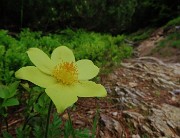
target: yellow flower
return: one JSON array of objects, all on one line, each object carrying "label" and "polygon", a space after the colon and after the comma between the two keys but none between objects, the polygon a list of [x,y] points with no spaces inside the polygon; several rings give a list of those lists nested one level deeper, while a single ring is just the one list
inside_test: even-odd
[{"label": "yellow flower", "polygon": [[56,107],[58,112],[60,113],[77,101],[78,97],[103,97],[107,95],[105,88],[101,84],[97,84],[89,80],[95,77],[99,73],[99,68],[93,64],[91,60],[84,59],[76,62],[73,52],[68,48],[64,46],[60,46],[55,49],[52,53],[50,58],[41,50],[37,48],[30,48],[27,52],[30,59],[35,66],[29,66],[20,68],[15,74],[16,77],[20,79],[27,80],[41,87],[46,88],[45,91],[52,100]]}]

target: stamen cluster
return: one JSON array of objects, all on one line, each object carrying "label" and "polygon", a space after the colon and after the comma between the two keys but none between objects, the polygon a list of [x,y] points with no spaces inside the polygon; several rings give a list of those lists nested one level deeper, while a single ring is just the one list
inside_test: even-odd
[{"label": "stamen cluster", "polygon": [[54,76],[57,80],[57,81],[67,85],[72,84],[78,81],[78,71],[76,65],[75,66],[74,62],[63,62],[59,64],[58,64],[53,71],[53,78]]}]

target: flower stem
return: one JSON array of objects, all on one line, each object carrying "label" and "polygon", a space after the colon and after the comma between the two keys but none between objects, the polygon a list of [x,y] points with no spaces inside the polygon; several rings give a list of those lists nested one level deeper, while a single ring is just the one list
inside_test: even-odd
[{"label": "flower stem", "polygon": [[[4,116],[4,120],[6,127],[6,131],[9,132],[8,124],[8,120],[7,116]],[[8,115],[7,108],[4,108],[4,113],[7,113]]]},{"label": "flower stem", "polygon": [[69,120],[72,132],[72,137],[75,138],[75,134],[72,121],[70,115],[69,110],[67,110]]},{"label": "flower stem", "polygon": [[48,138],[48,131],[49,127],[50,117],[52,105],[52,101],[51,99],[49,106],[47,118],[46,124],[45,137],[46,138]]},{"label": "flower stem", "polygon": [[8,122],[7,117],[3,118],[5,119],[6,129],[7,132],[9,132]]}]

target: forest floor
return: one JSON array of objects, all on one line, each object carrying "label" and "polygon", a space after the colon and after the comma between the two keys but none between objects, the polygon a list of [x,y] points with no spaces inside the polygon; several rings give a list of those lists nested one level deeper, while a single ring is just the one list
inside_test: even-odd
[{"label": "forest floor", "polygon": [[[115,69],[109,74],[105,75],[101,75],[101,82],[106,88],[108,92],[108,96],[103,99],[98,99],[90,98],[80,99],[77,103],[77,110],[71,113],[73,120],[75,126],[82,128],[86,126],[92,127],[92,123],[98,108],[99,112],[98,125],[96,134],[98,138],[154,138],[158,137],[169,138],[180,138],[180,52],[174,48],[170,47],[162,50],[162,52],[171,54],[161,54],[157,51],[153,51],[159,41],[163,39],[163,32],[161,28],[153,33],[150,38],[141,42],[135,49],[136,56],[121,63],[121,66]],[[65,113],[63,118],[67,118],[67,114]]]},{"label": "forest floor", "polygon": [[[74,105],[77,105],[75,110],[70,111],[71,117],[75,128],[93,128],[93,122],[96,118],[97,127],[96,136],[98,138],[154,138],[158,137],[176,138],[180,138],[180,51],[174,48],[164,49],[160,52],[169,54],[161,54],[157,51],[153,51],[156,46],[156,43],[165,38],[161,28],[152,33],[151,37],[139,43],[134,52],[135,56],[130,59],[124,60],[119,67],[115,68],[111,73],[103,75],[104,74],[99,75],[101,79],[100,83],[104,85],[108,92],[108,96],[104,98],[79,98],[78,102]],[[14,120],[9,120],[9,128],[14,128],[18,121],[13,119]],[[64,120],[68,120],[68,116],[67,111],[60,115]]]}]

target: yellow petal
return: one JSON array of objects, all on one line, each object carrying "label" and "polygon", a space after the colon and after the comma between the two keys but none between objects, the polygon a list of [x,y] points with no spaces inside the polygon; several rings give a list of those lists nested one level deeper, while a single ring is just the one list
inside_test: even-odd
[{"label": "yellow petal", "polygon": [[78,71],[78,80],[88,80],[94,78],[99,72],[99,68],[93,64],[94,63],[90,60],[84,59],[85,60],[80,60],[76,62],[77,67]]},{"label": "yellow petal", "polygon": [[27,52],[30,59],[35,66],[42,71],[47,74],[51,74],[55,65],[47,55],[41,50],[37,48],[30,48]]},{"label": "yellow petal", "polygon": [[51,99],[55,105],[57,109],[58,114],[59,113],[62,113],[66,108],[74,104],[78,99],[75,92],[74,91],[71,86],[67,85],[62,85],[58,84],[56,85],[55,85],[48,87],[45,91],[47,94]]},{"label": "yellow petal", "polygon": [[107,96],[107,93],[105,87],[100,84],[96,84],[95,82],[89,81],[80,81],[80,83],[75,84],[73,90],[77,95],[79,97],[103,97]]},{"label": "yellow petal", "polygon": [[63,61],[66,62],[75,62],[75,58],[73,53],[72,50],[71,50],[65,46],[61,46],[57,47],[52,53],[51,56],[52,61],[56,64],[58,64]]},{"label": "yellow petal", "polygon": [[15,77],[20,79],[27,80],[41,87],[45,88],[49,86],[57,83],[58,82],[54,79],[56,78],[51,77],[51,76],[44,73],[40,71],[37,67],[33,66],[26,66],[28,67],[23,67],[19,69],[19,70],[15,72]]}]

